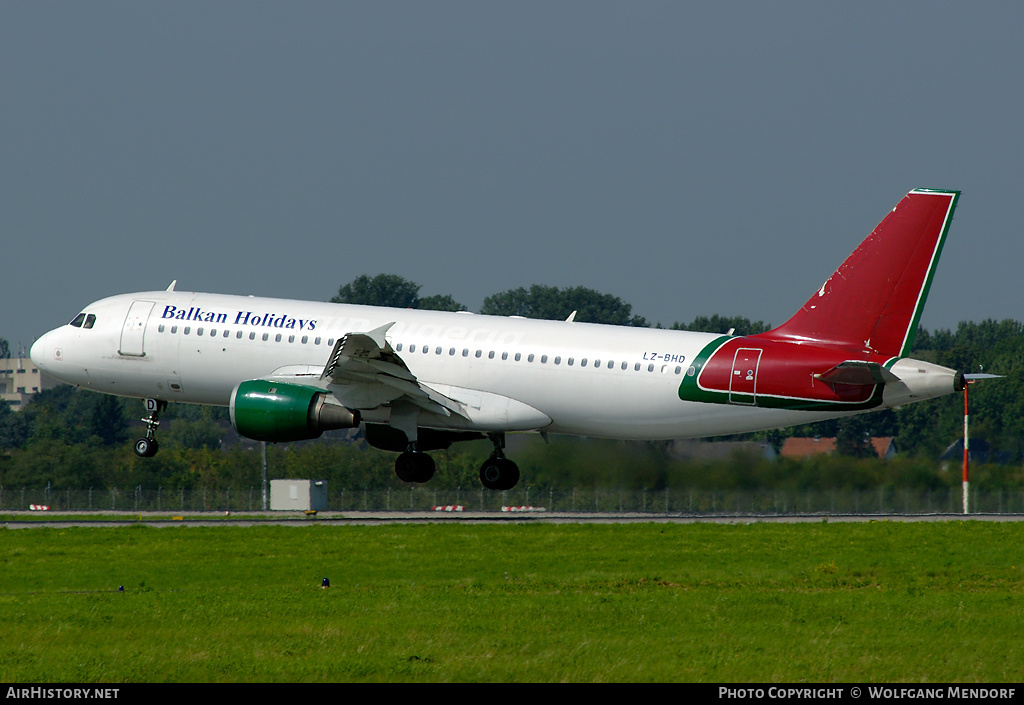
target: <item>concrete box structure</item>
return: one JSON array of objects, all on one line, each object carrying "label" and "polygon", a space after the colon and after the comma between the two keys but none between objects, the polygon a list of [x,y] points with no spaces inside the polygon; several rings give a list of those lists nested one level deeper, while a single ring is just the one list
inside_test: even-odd
[{"label": "concrete box structure", "polygon": [[327,509],[327,480],[302,480],[280,479],[270,481],[270,510],[282,510],[319,511]]},{"label": "concrete box structure", "polygon": [[26,406],[32,395],[43,390],[54,388],[61,383],[40,372],[29,358],[20,357],[18,358],[0,358],[0,399],[8,402],[13,410],[17,411]]}]

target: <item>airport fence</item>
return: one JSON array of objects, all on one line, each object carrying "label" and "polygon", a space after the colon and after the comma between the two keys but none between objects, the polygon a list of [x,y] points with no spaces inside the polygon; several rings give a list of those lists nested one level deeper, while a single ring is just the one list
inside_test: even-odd
[{"label": "airport fence", "polygon": [[[702,490],[674,489],[650,490],[518,488],[494,493],[481,487],[468,489],[434,489],[427,486],[394,489],[365,489],[329,488],[327,511],[356,511],[393,512],[461,510],[478,512],[523,511],[544,511],[578,513],[630,513],[655,515],[740,516],[790,515],[957,514],[964,512],[960,487],[934,490],[880,488],[864,490]],[[77,490],[60,490],[0,487],[0,511],[22,511],[46,507],[49,511],[140,512],[257,512],[263,510],[263,493],[259,487],[235,489],[170,489],[116,488]],[[1024,514],[1024,488],[985,490],[971,489],[970,513],[1001,514]]]}]

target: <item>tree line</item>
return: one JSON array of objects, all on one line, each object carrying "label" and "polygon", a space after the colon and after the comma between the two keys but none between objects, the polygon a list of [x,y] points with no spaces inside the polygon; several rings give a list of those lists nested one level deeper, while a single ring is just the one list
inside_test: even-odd
[{"label": "tree line", "polygon": [[[519,438],[516,459],[530,484],[554,487],[648,487],[769,486],[870,485],[877,482],[904,482],[932,488],[959,482],[956,447],[948,463],[938,459],[963,436],[963,397],[951,395],[897,409],[731,438],[765,441],[778,450],[789,436],[837,437],[839,457],[798,462],[743,458],[732,461],[690,461],[672,456],[670,444],[554,438],[547,444],[535,436]],[[54,488],[153,487],[184,488],[252,487],[260,477],[259,445],[240,441],[230,427],[226,409],[183,404],[173,405],[161,416],[161,453],[145,460],[132,453],[130,439],[142,434],[142,403],[62,386],[36,394],[20,413],[0,402],[0,487],[49,485]],[[1021,484],[1024,435],[1024,324],[1013,320],[960,323],[956,330],[917,330],[913,357],[967,372],[983,371],[1004,377],[970,385],[971,445],[986,450],[987,472],[1007,484]],[[271,477],[318,477],[351,488],[402,487],[393,472],[393,457],[341,432],[317,441],[270,446]],[[536,285],[487,296],[478,313],[562,320],[576,310],[575,321],[649,327],[650,323],[621,298],[582,287],[565,288]],[[420,285],[393,274],[360,277],[340,287],[334,302],[452,311],[469,310],[448,295],[420,296]],[[432,485],[458,487],[477,487],[478,465],[489,452],[489,442],[457,444],[436,456],[438,468]],[[770,324],[717,314],[671,324],[671,329],[750,335],[770,330]],[[873,436],[894,437],[900,460],[885,465],[872,458],[867,439]]]}]

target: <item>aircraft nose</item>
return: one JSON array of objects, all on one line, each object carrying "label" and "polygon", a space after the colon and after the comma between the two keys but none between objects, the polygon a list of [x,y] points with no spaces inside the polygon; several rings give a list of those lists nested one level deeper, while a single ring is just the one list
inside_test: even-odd
[{"label": "aircraft nose", "polygon": [[34,365],[41,370],[47,370],[51,357],[51,353],[53,346],[53,334],[52,331],[38,338],[30,347],[29,355]]}]

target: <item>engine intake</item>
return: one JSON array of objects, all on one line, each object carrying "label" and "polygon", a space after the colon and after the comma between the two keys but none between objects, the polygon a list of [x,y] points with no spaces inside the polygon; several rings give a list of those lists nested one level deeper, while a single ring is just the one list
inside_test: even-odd
[{"label": "engine intake", "polygon": [[359,412],[327,401],[329,395],[321,389],[301,385],[260,380],[250,380],[241,383],[233,390],[230,400],[230,414],[232,425],[240,435],[256,440],[274,442],[286,442],[318,438],[324,431],[357,427],[361,421]]}]

